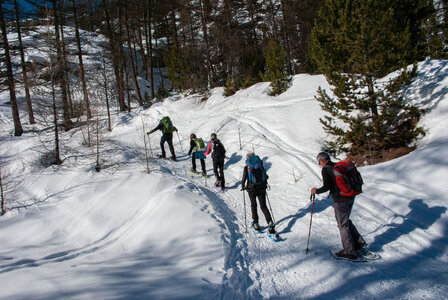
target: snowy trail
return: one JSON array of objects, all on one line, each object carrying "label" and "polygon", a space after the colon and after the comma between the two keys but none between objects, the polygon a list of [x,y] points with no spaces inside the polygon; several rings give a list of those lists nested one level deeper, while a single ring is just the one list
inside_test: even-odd
[{"label": "snowy trail", "polygon": [[[41,136],[52,132],[34,130],[22,138],[2,137],[0,155],[5,158],[15,158],[17,153],[25,165],[17,164],[24,187],[11,205],[12,210],[0,219],[0,281],[5,284],[0,291],[1,299],[93,299],[412,299],[444,299],[448,297],[448,240],[447,187],[443,180],[448,176],[448,161],[445,154],[448,98],[440,98],[439,92],[446,79],[440,75],[441,83],[433,83],[437,106],[425,100],[434,109],[423,122],[432,130],[416,151],[400,159],[360,169],[365,181],[364,193],[357,197],[351,218],[372,249],[382,256],[382,260],[360,264],[334,260],[328,251],[341,246],[331,200],[320,194],[315,200],[309,254],[305,252],[310,220],[309,188],[321,185],[321,169],[315,161],[316,153],[320,152],[325,135],[318,120],[323,114],[313,97],[318,86],[328,86],[322,76],[296,75],[290,90],[278,97],[267,96],[268,83],[260,83],[225,99],[220,88],[214,89],[206,102],[196,96],[170,98],[147,109],[133,108],[132,113],[113,114],[113,131],[103,136],[103,170],[99,173],[94,172],[95,152],[82,145],[83,135],[79,129],[62,135],[64,163],[61,167],[35,168],[27,166],[39,159],[34,151],[42,147]],[[254,151],[263,159],[269,175],[269,199],[282,241],[275,243],[262,234],[256,234],[249,228],[251,219],[249,199],[239,189],[246,153]],[[227,191],[221,194],[213,188],[214,178],[211,159],[206,157],[208,179],[190,173],[191,159],[187,155],[190,134],[195,133],[207,142],[212,132],[216,132],[227,149],[225,168]],[[164,115],[170,116],[180,133],[173,138],[178,161],[149,158],[151,174],[147,174],[142,138],[142,120],[149,132]],[[160,153],[160,131],[149,137],[153,154]],[[7,114],[0,114],[3,132],[11,132],[11,124]],[[241,151],[238,139],[238,129],[243,130]],[[425,62],[421,65],[432,72],[434,65]],[[264,216],[259,211],[260,225],[266,226]],[[424,85],[424,68],[417,84]],[[409,88],[426,92],[425,97],[431,94],[426,88]]]},{"label": "snowy trail", "polygon": [[[426,230],[420,232],[416,226],[398,224],[419,222],[415,218],[401,215],[402,206],[393,207],[388,203],[388,199],[395,199],[405,193],[407,198],[424,199],[425,194],[411,184],[399,181],[376,180],[369,183],[364,194],[358,197],[352,219],[367,240],[371,243],[372,249],[380,252],[384,261],[355,266],[347,264],[341,266],[340,262],[334,262],[327,251],[328,247],[340,247],[339,237],[334,218],[332,204],[323,196],[319,196],[315,204],[309,256],[305,252],[311,207],[307,194],[311,186],[320,184],[320,169],[315,162],[314,156],[318,149],[310,152],[313,145],[304,145],[284,132],[273,123],[261,121],[263,116],[250,113],[261,108],[270,112],[270,109],[285,109],[290,110],[296,105],[309,102],[310,97],[300,97],[279,103],[247,104],[239,103],[237,109],[229,109],[233,104],[210,106],[205,112],[197,111],[190,115],[178,116],[171,105],[158,109],[160,115],[171,115],[179,120],[188,119],[187,128],[180,128],[184,133],[195,132],[206,138],[210,132],[217,132],[225,146],[229,148],[225,171],[227,184],[232,187],[223,195],[211,201],[222,201],[226,203],[225,213],[221,215],[230,231],[235,230],[229,243],[230,252],[227,258],[226,273],[230,273],[238,279],[233,281],[232,291],[239,290],[239,294],[257,298],[300,295],[300,298],[312,298],[316,295],[332,298],[344,297],[345,293],[344,284],[341,288],[331,277],[323,274],[338,274],[343,278],[348,271],[353,273],[352,277],[366,281],[377,282],[387,290],[392,290],[397,287],[393,284],[381,283],[380,278],[389,262],[393,262],[399,271],[406,269],[406,262],[395,261],[388,251],[402,258],[436,243],[438,251],[446,251],[445,243],[439,244],[440,232],[428,235]],[[265,155],[275,168],[269,170],[273,190],[269,192],[278,231],[284,239],[275,245],[265,237],[255,235],[249,230],[249,234],[244,234],[244,209],[241,192],[237,190],[247,150],[240,151],[236,146],[235,139],[237,124],[242,124],[246,134],[246,145],[263,145],[257,150],[263,158]],[[301,171],[299,181],[294,184],[284,184],[285,176],[278,171],[279,166],[294,166]],[[190,167],[190,160],[183,160],[176,165],[178,174],[185,174]],[[322,293],[313,284],[322,281],[327,282],[328,293]],[[394,242],[385,250],[383,244],[392,242],[395,236],[405,236]],[[240,268],[242,264],[246,266],[245,271],[236,275],[231,271]],[[196,185],[204,187],[202,181],[194,178]],[[211,163],[207,160],[208,174],[211,174]],[[302,115],[304,119],[299,123],[303,126],[309,120]],[[426,207],[414,199],[411,204]],[[315,264],[322,266],[322,270],[313,270]],[[223,286],[229,287],[227,274]],[[357,291],[352,297],[362,296]],[[182,139],[185,148],[188,139]],[[265,221],[260,211],[260,221]],[[280,177],[284,182],[278,182],[276,178]],[[395,274],[387,277],[393,280]],[[404,288],[403,294],[410,292]],[[443,292],[447,290],[439,286]],[[223,292],[223,297],[229,296]],[[246,204],[248,209],[248,197]]]}]

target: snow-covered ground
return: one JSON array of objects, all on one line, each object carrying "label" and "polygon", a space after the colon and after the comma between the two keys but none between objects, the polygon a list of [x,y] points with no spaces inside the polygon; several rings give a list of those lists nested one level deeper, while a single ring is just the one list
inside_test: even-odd
[{"label": "snow-covered ground", "polygon": [[[323,113],[314,97],[319,86],[329,88],[324,76],[296,75],[288,91],[277,97],[268,96],[269,83],[259,83],[226,99],[221,88],[215,88],[207,102],[196,96],[170,98],[145,110],[135,107],[131,113],[113,114],[113,132],[102,134],[102,172],[95,172],[95,147],[89,148],[84,145],[85,129],[77,129],[61,134],[63,165],[38,167],[45,143],[51,149],[51,130],[31,130],[32,126],[25,124],[26,133],[21,137],[13,137],[7,92],[0,95],[0,159],[5,180],[11,188],[6,195],[8,212],[0,218],[0,299],[252,299],[257,298],[308,299],[448,299],[448,218],[447,214],[448,140],[448,61],[427,61],[420,63],[420,75],[406,91],[406,97],[429,110],[421,122],[428,133],[414,152],[389,162],[360,168],[365,182],[364,193],[357,197],[351,218],[372,249],[383,257],[378,261],[358,264],[332,259],[329,250],[341,247],[331,201],[320,194],[315,203],[309,253],[305,253],[310,219],[309,190],[321,184],[320,169],[315,160],[326,136],[318,122]],[[246,154],[254,150],[263,160],[270,176],[268,197],[282,241],[275,243],[263,235],[256,235],[249,229],[250,211],[248,198],[239,189]],[[206,179],[189,173],[191,162],[187,154],[191,132],[208,141],[212,132],[216,133],[227,149],[225,168],[227,191],[221,195],[211,187],[214,177],[210,158],[206,159],[208,175]],[[143,143],[144,129],[149,132],[164,115],[169,115],[180,132],[174,139],[178,162],[150,158],[149,166],[151,173],[147,175]],[[150,136],[153,155],[159,153],[159,131]],[[101,125],[105,127],[105,114],[101,113]],[[267,224],[260,211],[261,226]],[[238,131],[243,139],[240,150]]]}]

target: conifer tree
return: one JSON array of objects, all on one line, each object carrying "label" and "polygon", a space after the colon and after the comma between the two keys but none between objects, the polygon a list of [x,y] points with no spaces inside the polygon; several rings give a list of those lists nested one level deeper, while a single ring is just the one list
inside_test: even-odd
[{"label": "conifer tree", "polygon": [[[327,78],[333,88],[332,95],[319,88],[317,100],[328,114],[321,122],[327,132],[336,138],[329,142],[330,149],[349,151],[353,154],[361,154],[374,150],[380,153],[384,150],[406,146],[422,133],[423,129],[415,127],[422,111],[407,104],[400,94],[400,86],[410,83],[412,76],[416,74],[416,69],[409,71],[403,68],[425,57],[425,39],[422,35],[422,22],[428,17],[430,10],[429,1],[386,0],[382,1],[366,0],[329,0],[321,10],[311,36],[311,56],[318,68]],[[381,83],[380,79],[397,69],[402,69],[401,74],[387,84]]]},{"label": "conifer tree", "polygon": [[270,39],[266,48],[264,49],[263,54],[266,61],[266,69],[265,73],[261,76],[264,81],[271,81],[270,87],[272,88],[271,95],[277,95],[283,93],[288,87],[288,78],[286,70],[286,56],[285,52],[279,43],[272,39]]}]

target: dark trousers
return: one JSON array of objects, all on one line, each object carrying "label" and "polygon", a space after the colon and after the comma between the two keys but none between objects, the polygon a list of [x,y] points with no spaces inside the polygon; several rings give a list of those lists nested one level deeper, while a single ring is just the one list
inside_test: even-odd
[{"label": "dark trousers", "polygon": [[356,255],[355,246],[363,241],[363,239],[350,219],[350,216],[354,202],[354,199],[352,199],[342,202],[333,202],[334,204],[335,217],[339,228],[342,245],[345,253],[348,254]]},{"label": "dark trousers", "polygon": [[[196,170],[196,161],[195,152],[193,152],[192,155],[192,166],[193,170],[197,171]],[[204,161],[204,159],[200,159],[201,166],[203,174],[204,173],[206,173],[205,159]]]},{"label": "dark trousers", "polygon": [[162,157],[166,157],[166,154],[164,146],[165,142],[167,142],[169,146],[170,151],[173,158],[177,158],[176,157],[173,145],[173,136],[171,132],[171,134],[167,134],[167,133],[162,135],[160,143],[162,153]]},{"label": "dark trousers", "polygon": [[266,200],[266,193],[265,189],[260,191],[248,191],[249,199],[250,199],[251,207],[252,218],[254,223],[258,223],[259,219],[257,209],[257,203],[256,198],[258,198],[258,201],[260,205],[260,207],[266,219],[267,224],[268,223],[273,220],[272,219],[271,215],[268,208],[267,209]]},{"label": "dark trousers", "polygon": [[224,157],[222,158],[217,157],[213,157],[213,165],[215,177],[217,182],[220,182],[221,189],[225,187],[224,168]]}]

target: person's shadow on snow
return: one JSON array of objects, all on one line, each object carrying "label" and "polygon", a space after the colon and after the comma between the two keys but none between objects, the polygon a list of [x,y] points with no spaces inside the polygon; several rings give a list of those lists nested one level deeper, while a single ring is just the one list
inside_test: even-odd
[{"label": "person's shadow on snow", "polygon": [[[278,234],[282,234],[286,233],[291,232],[291,230],[299,219],[304,217],[309,214],[310,215],[312,207],[312,202],[310,201],[307,206],[300,209],[296,214],[290,215],[281,219],[276,221],[278,229],[281,229]],[[314,202],[313,215],[321,212],[332,206],[332,201],[331,197],[326,197],[322,199],[316,198]],[[287,223],[286,227],[282,227],[284,222],[288,222]]]},{"label": "person's shadow on snow", "polygon": [[369,248],[373,251],[379,251],[387,244],[392,242],[398,239],[402,236],[408,234],[417,229],[427,229],[439,219],[442,214],[446,212],[447,208],[440,206],[430,207],[420,199],[415,199],[409,203],[410,212],[405,215],[395,215],[398,217],[402,217],[403,221],[401,224],[394,223],[387,225],[390,228],[381,234],[375,237],[374,241],[371,243]]},{"label": "person's shadow on snow", "polygon": [[231,157],[229,157],[225,163],[224,168],[225,169],[227,169],[230,165],[238,163],[242,158],[242,155],[240,155],[235,152],[235,153],[232,154]]}]

